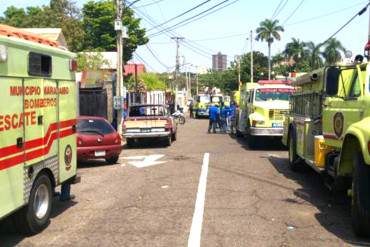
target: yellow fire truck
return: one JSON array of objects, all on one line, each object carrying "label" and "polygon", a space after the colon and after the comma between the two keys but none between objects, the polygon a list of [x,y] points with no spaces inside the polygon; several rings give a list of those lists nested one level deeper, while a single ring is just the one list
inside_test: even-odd
[{"label": "yellow fire truck", "polygon": [[304,162],[323,175],[331,189],[347,191],[352,197],[352,222],[355,233],[361,236],[370,236],[370,99],[370,86],[369,82],[370,70],[370,63],[362,63],[360,58],[357,63],[351,65],[326,67],[298,78],[294,84],[298,90],[291,96],[290,103],[291,107],[290,112],[285,119],[283,143],[289,147],[289,163],[292,170],[297,170]]},{"label": "yellow fire truck", "polygon": [[37,233],[47,226],[50,216],[52,199],[55,187],[64,183],[73,183],[78,181],[76,174],[76,128],[77,106],[77,90],[74,77],[76,66],[74,54],[59,48],[57,43],[33,34],[8,26],[0,25],[0,99],[1,103],[0,112],[0,220],[10,215],[21,232]]},{"label": "yellow fire truck", "polygon": [[272,137],[281,138],[283,134],[283,119],[289,108],[289,95],[294,91],[293,87],[289,85],[291,81],[272,80],[268,81],[260,81],[257,83],[247,83],[243,89],[244,91],[240,97],[240,110],[238,114],[237,134],[246,136],[249,146],[252,148],[257,147],[260,137]]}]

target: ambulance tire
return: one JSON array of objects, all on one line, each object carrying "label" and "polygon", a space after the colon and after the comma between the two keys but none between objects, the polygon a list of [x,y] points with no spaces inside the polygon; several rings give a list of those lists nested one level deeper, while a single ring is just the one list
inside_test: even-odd
[{"label": "ambulance tire", "polygon": [[113,156],[109,158],[106,159],[106,162],[109,164],[113,164],[111,165],[116,164],[117,164],[118,160],[119,160],[119,156],[117,155],[118,156]]},{"label": "ambulance tire", "polygon": [[[52,207],[52,185],[49,177],[45,173],[41,173],[35,180],[31,189],[29,201],[28,205],[24,207],[19,211],[15,214],[14,219],[16,227],[19,231],[25,234],[30,234],[32,235],[40,232],[48,226]],[[43,205],[40,205],[42,202],[36,203],[41,198],[43,201]],[[39,208],[40,212],[36,212],[35,206]],[[37,213],[41,214],[38,218]],[[37,204],[39,205],[33,205]]]},{"label": "ambulance tire", "polygon": [[361,151],[355,153],[353,158],[354,166],[352,182],[352,208],[351,206],[352,223],[353,229],[356,235],[360,237],[370,237],[370,196],[369,198],[370,190],[370,166],[366,165]]},{"label": "ambulance tire", "polygon": [[297,146],[296,141],[296,135],[294,129],[291,129],[289,132],[289,139],[288,148],[289,146],[288,152],[289,166],[291,170],[296,172],[300,170],[301,166],[301,164],[299,156],[297,155],[296,146]]}]

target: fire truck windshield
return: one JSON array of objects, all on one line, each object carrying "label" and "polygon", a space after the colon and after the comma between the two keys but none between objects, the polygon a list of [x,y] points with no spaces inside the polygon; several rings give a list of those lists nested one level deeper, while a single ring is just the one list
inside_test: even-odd
[{"label": "fire truck windshield", "polygon": [[293,89],[287,88],[267,88],[265,89],[257,89],[256,92],[255,101],[272,101],[276,100],[287,101],[289,100],[289,95],[291,95],[293,91]]}]

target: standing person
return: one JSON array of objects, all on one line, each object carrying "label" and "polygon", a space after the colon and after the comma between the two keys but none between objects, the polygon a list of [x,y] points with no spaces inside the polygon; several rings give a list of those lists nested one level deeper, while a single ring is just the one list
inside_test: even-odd
[{"label": "standing person", "polygon": [[219,108],[219,114],[217,120],[217,124],[220,129],[220,131],[223,131],[224,123],[223,124],[224,119],[223,116],[224,118],[223,114],[225,113],[224,110],[224,104],[222,101],[221,104]]},{"label": "standing person", "polygon": [[191,100],[189,104],[189,108],[190,118],[193,118],[193,100]]},{"label": "standing person", "polygon": [[213,105],[210,105],[209,110],[209,122],[208,133],[211,133],[211,129],[213,129],[213,133],[216,133],[216,129],[217,119],[219,114],[219,110],[217,106]]},{"label": "standing person", "polygon": [[236,123],[236,109],[237,111],[236,105],[234,101],[232,101],[230,105],[230,117],[229,115],[230,121],[230,130],[232,134],[234,131],[234,129],[236,126],[235,127]]},{"label": "standing person", "polygon": [[231,110],[230,106],[226,105],[225,106],[223,110],[224,120],[224,129],[226,132],[230,131],[230,127],[231,123],[230,118],[231,114]]}]

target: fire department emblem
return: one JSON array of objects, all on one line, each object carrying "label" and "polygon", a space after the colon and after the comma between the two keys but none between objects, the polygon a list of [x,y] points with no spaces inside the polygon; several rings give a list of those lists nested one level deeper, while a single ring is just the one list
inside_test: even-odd
[{"label": "fire department emblem", "polygon": [[67,171],[71,169],[72,157],[72,149],[70,145],[67,145],[66,149],[65,150],[64,158],[66,169]]},{"label": "fire department emblem", "polygon": [[343,132],[344,118],[343,114],[341,112],[337,112],[334,116],[333,120],[333,124],[334,130],[335,133],[338,138],[342,135]]}]

